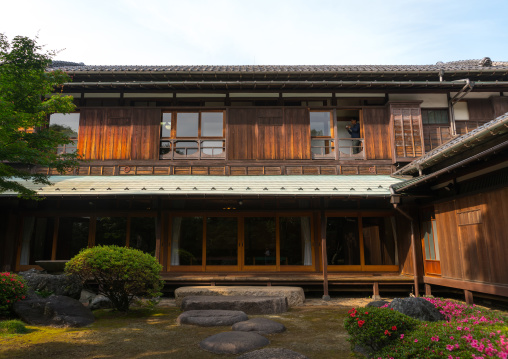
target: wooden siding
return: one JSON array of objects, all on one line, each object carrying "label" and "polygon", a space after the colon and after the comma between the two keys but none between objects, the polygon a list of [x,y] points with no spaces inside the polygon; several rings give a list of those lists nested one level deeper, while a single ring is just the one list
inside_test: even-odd
[{"label": "wooden siding", "polygon": [[235,109],[231,108],[228,113],[227,125],[228,129],[227,143],[229,160],[273,160],[296,159],[310,159],[310,122],[307,109]]},{"label": "wooden siding", "polygon": [[389,127],[389,118],[386,108],[365,108],[363,111],[363,125],[365,142],[364,143],[367,159],[391,159],[392,155]]},{"label": "wooden siding", "polygon": [[255,111],[248,109],[235,109],[231,108],[228,112],[227,121],[227,138],[228,158],[232,160],[249,160],[256,159],[257,155],[257,140],[256,121],[257,119]]},{"label": "wooden siding", "polygon": [[439,125],[423,125],[423,133],[424,139],[425,151],[428,152],[437,147],[451,140],[451,134],[449,125],[445,126]]},{"label": "wooden siding", "polygon": [[[508,248],[506,244],[506,230],[504,226],[504,219],[508,217],[508,188],[473,195],[435,205],[442,273],[443,278],[484,282],[491,283],[508,284],[508,273],[506,269],[506,258],[508,258]],[[481,210],[481,216],[475,216],[475,220],[459,222],[459,217],[463,214],[475,210]]]},{"label": "wooden siding", "polygon": [[79,134],[78,151],[87,160],[156,160],[158,156],[160,118],[160,109],[137,109],[85,109],[81,111]]},{"label": "wooden siding", "polygon": [[489,99],[471,99],[467,101],[467,105],[469,114],[469,120],[474,121],[484,121],[484,122],[492,120],[494,117],[494,110],[492,105],[492,101]]},{"label": "wooden siding", "polygon": [[496,118],[508,112],[508,97],[504,96],[492,97],[493,112],[494,118]]}]

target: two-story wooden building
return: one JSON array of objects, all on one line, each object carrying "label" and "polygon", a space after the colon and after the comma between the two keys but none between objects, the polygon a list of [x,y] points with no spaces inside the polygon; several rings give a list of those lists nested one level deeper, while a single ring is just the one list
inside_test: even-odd
[{"label": "two-story wooden building", "polygon": [[[494,62],[488,59],[408,66],[93,66],[55,61],[52,68],[66,71],[74,80],[57,91],[74,96],[77,113],[52,115],[47,124],[71,132],[75,144],[57,149],[63,152],[78,150],[85,160],[79,168],[63,177],[50,168],[33,168],[37,172],[51,174],[55,186],[31,186],[47,199],[37,202],[19,200],[14,193],[0,193],[0,265],[3,270],[23,270],[36,266],[36,260],[67,260],[83,248],[100,244],[115,244],[138,248],[155,255],[163,266],[164,279],[177,283],[322,283],[324,275],[332,285],[404,285],[411,285],[425,276],[421,240],[430,217],[421,216],[419,206],[430,206],[437,199],[432,191],[417,194],[395,191],[409,176],[418,175],[418,163],[405,172],[402,167],[462,134],[466,134],[508,111],[508,62]],[[357,136],[351,135],[355,123]]]}]

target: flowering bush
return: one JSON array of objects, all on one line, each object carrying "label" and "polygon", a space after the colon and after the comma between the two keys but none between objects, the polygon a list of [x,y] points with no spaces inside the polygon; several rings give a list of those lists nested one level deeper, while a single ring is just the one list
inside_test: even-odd
[{"label": "flowering bush", "polygon": [[[381,342],[384,346],[378,349],[373,357],[393,359],[402,358],[446,358],[450,359],[465,358],[508,358],[508,328],[505,323],[506,317],[502,314],[457,302],[435,298],[424,298],[436,306],[441,313],[446,317],[446,321],[434,322],[419,322],[413,329],[399,335],[396,340]],[[381,309],[387,313],[391,313],[389,309]]]},{"label": "flowering bush", "polygon": [[4,273],[0,273],[0,316],[7,316],[10,314],[13,304],[25,298],[26,290],[27,292],[26,284],[23,278],[15,274],[7,272],[2,272]]},{"label": "flowering bush", "polygon": [[372,352],[377,351],[389,343],[397,339],[406,332],[411,330],[418,324],[417,320],[395,311],[388,309],[371,307],[357,308],[353,308],[348,312],[349,316],[345,321],[345,328],[351,336],[349,340],[353,348],[358,345]]}]

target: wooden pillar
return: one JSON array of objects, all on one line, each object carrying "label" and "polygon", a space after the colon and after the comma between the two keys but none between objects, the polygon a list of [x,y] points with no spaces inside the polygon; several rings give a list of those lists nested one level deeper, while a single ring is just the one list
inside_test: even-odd
[{"label": "wooden pillar", "polygon": [[320,218],[321,224],[321,241],[323,272],[323,289],[324,293],[322,299],[325,300],[330,300],[330,297],[328,291],[327,263],[326,235],[326,217],[324,209],[324,197],[321,200],[321,214]]},{"label": "wooden pillar", "polygon": [[373,287],[373,297],[372,295],[373,300],[380,300],[381,298],[379,291],[379,284],[378,282],[374,282]]},{"label": "wooden pillar", "polygon": [[432,296],[431,291],[431,285],[429,284],[425,284],[425,295],[428,296]]},{"label": "wooden pillar", "polygon": [[469,305],[473,305],[474,303],[473,297],[473,293],[472,292],[468,290],[464,290],[465,299],[467,304]]},{"label": "wooden pillar", "polygon": [[411,228],[411,242],[413,261],[413,266],[414,284],[415,296],[419,298],[419,289],[418,276],[417,261],[416,250],[415,239],[413,222],[412,218],[410,222]]},{"label": "wooden pillar", "polygon": [[157,212],[156,233],[156,240],[155,253],[155,257],[160,264],[162,264],[163,260],[161,254],[161,249],[162,225],[162,221],[161,202],[159,197],[157,200]]}]

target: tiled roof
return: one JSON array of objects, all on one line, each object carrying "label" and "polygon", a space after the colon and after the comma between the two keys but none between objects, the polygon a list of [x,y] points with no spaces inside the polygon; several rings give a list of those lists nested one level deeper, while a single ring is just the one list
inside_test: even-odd
[{"label": "tiled roof", "polygon": [[[40,195],[47,196],[125,195],[164,195],[207,196],[214,195],[225,196],[229,195],[238,196],[328,196],[375,197],[390,197],[389,185],[403,181],[386,175],[344,176],[177,176],[54,176],[49,179],[55,184],[53,186],[39,185],[24,181],[18,181],[29,188],[37,191]],[[5,192],[0,196],[14,196],[15,192]]]},{"label": "tiled roof", "polygon": [[423,156],[400,169],[393,174],[396,175],[403,175],[416,172],[418,167],[423,168],[428,167],[463,150],[466,147],[470,147],[469,143],[474,141],[474,145],[476,146],[484,141],[492,138],[492,135],[500,135],[508,132],[508,112],[464,135],[457,137],[427,153]]},{"label": "tiled roof", "polygon": [[164,72],[231,73],[286,73],[343,72],[423,72],[444,70],[457,71],[508,70],[508,61],[501,61],[493,62],[487,58],[480,60],[468,60],[448,62],[439,62],[434,65],[245,65],[241,66],[223,65],[169,65],[165,66],[133,65],[85,65],[82,63],[76,63],[61,61],[54,61],[51,68],[75,73],[84,72]]}]

